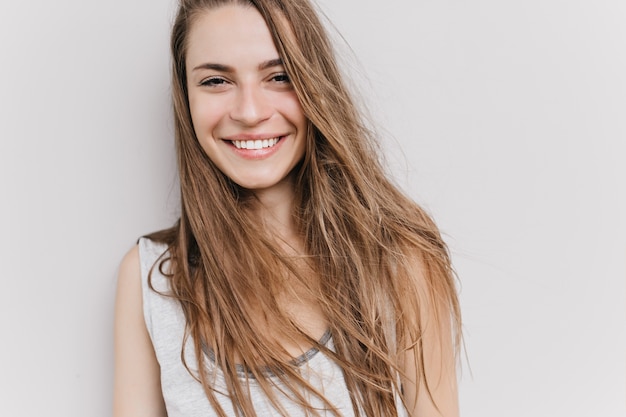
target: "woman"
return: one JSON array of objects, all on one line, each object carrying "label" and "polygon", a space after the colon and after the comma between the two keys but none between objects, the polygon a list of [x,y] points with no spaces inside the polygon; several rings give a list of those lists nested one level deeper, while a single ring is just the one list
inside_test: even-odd
[{"label": "woman", "polygon": [[116,307],[115,416],[354,416],[457,416],[455,347],[458,343],[459,310],[447,249],[430,217],[386,179],[374,145],[342,81],[325,32],[308,0],[181,0],[172,33],[174,113],[181,193],[181,217],[174,227],[142,239],[123,261],[120,270]]}]

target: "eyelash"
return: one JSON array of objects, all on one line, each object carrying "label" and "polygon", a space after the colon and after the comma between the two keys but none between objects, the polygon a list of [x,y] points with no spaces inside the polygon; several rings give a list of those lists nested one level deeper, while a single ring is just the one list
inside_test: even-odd
[{"label": "eyelash", "polygon": [[[220,77],[211,77],[201,81],[199,84],[201,86],[211,87],[215,87],[223,85],[229,82],[225,79]],[[289,77],[286,73],[280,73],[273,75],[270,79],[271,81],[282,84],[289,84],[291,81]]]},{"label": "eyelash", "polygon": [[211,77],[201,81],[200,84],[202,86],[213,87],[220,86],[228,82],[224,79],[220,77]]},{"label": "eyelash", "polygon": [[280,73],[275,75],[274,74],[271,79],[276,82],[283,83],[290,83],[290,79],[288,75],[285,73]]}]

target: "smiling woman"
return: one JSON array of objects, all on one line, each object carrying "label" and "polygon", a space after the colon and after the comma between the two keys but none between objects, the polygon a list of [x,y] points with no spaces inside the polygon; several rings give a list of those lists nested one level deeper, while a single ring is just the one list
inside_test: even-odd
[{"label": "smiling woman", "polygon": [[277,51],[268,28],[258,11],[250,7],[222,7],[197,17],[190,31],[187,46],[186,67],[191,69],[187,74],[189,104],[196,137],[208,156],[222,172],[238,185],[249,190],[269,188],[280,184],[293,170],[304,154],[306,130],[306,118]]},{"label": "smiling woman", "polygon": [[172,32],[173,92],[181,199],[181,218],[172,228],[146,237],[125,257],[120,270],[116,308],[116,366],[114,407],[116,416],[302,416],[317,415],[382,417],[411,415],[428,416],[457,416],[455,361],[460,315],[447,249],[430,217],[385,178],[370,133],[365,129],[340,76],[322,25],[307,0],[182,0]]}]

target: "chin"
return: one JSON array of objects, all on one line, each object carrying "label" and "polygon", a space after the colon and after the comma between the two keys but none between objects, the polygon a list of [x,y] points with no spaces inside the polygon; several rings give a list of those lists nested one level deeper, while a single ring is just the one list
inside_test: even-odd
[{"label": "chin", "polygon": [[292,190],[291,181],[289,181],[289,175],[282,178],[268,178],[264,180],[260,180],[259,176],[252,178],[243,178],[231,179],[242,188],[252,192],[259,191],[270,191],[283,192],[287,190],[287,189]]}]

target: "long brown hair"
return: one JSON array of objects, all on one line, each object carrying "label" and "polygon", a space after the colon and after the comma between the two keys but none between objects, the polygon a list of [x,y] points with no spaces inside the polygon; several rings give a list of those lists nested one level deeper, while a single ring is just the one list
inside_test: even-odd
[{"label": "long brown hair", "polygon": [[[430,216],[389,181],[378,159],[379,152],[372,134],[366,128],[340,74],[327,34],[309,0],[181,0],[172,33],[172,90],[181,196],[181,217],[173,228],[148,236],[169,246],[167,271],[171,284],[171,295],[181,303],[187,322],[185,343],[192,343],[196,351],[197,379],[203,384],[207,397],[218,414],[225,417],[212,389],[203,344],[212,347],[217,365],[222,368],[234,407],[239,416],[256,416],[245,386],[238,380],[235,356],[251,373],[277,409],[282,410],[266,372],[268,367],[312,415],[319,414],[306,400],[312,395],[322,400],[328,409],[339,415],[329,402],[303,379],[283,350],[255,324],[250,305],[263,312],[279,334],[305,339],[332,358],[342,369],[355,411],[361,408],[367,416],[387,417],[398,413],[395,396],[399,391],[400,357],[412,346],[419,371],[413,378],[427,385],[420,337],[424,329],[419,317],[420,302],[427,300],[450,317],[433,316],[441,322],[451,319],[458,341],[460,314],[447,248]],[[195,135],[187,97],[186,48],[190,28],[199,14],[228,3],[257,8],[266,22],[309,123],[305,156],[294,172],[296,197],[292,213],[305,249],[301,257],[287,256],[264,229],[243,213],[255,198],[220,172],[203,151]],[[333,352],[306,333],[280,307],[276,295],[283,290],[286,275],[308,289],[326,316],[335,347]],[[414,278],[416,262],[424,279]]]}]

